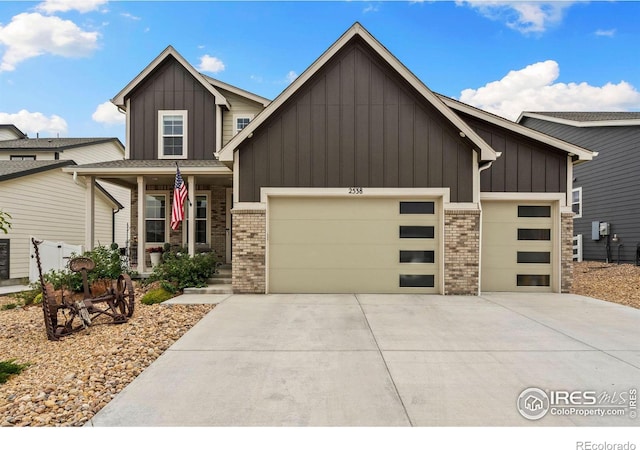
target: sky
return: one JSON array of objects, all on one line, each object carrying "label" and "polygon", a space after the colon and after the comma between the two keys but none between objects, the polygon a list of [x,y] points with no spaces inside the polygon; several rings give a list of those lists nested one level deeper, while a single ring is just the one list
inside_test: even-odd
[{"label": "sky", "polygon": [[0,123],[12,123],[32,137],[117,137],[124,142],[125,119],[109,101],[170,44],[200,72],[272,100],[280,93],[357,20],[433,91],[516,121],[521,111],[640,111],[640,1],[608,2],[569,1],[565,2],[491,1],[273,1],[130,1],[84,0],[0,1]]}]

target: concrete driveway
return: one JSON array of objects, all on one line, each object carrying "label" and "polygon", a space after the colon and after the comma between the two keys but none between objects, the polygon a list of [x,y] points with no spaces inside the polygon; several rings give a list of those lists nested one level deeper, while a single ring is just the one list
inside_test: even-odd
[{"label": "concrete driveway", "polygon": [[[629,405],[629,397],[640,385],[640,310],[576,295],[500,293],[474,297],[422,295],[231,295],[215,308],[94,417],[91,426],[477,426],[581,425],[638,426],[640,422]],[[542,406],[549,411],[540,420],[527,420],[516,408],[521,392],[533,386],[548,394],[570,392],[573,410],[563,410],[567,415],[552,415],[553,401]],[[624,416],[585,416],[594,395],[603,414],[622,410]],[[520,399],[521,404],[545,395],[535,391],[534,396]],[[531,415],[541,411],[535,404],[526,412]]]}]

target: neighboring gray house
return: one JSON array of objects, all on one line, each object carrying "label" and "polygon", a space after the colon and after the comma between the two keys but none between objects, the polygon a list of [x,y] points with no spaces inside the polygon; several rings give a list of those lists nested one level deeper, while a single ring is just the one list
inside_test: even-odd
[{"label": "neighboring gray house", "polygon": [[[592,159],[592,152],[433,93],[357,22],[346,32],[272,102],[200,74],[170,46],[111,100],[127,114],[126,160],[65,168],[94,180],[106,180],[135,188],[131,221],[137,240],[139,273],[149,270],[144,249],[165,242],[188,244],[191,255],[200,243],[209,246],[222,259],[232,263],[234,293],[344,292],[477,294],[481,291],[567,292],[570,288],[572,227],[571,196],[573,164]],[[168,227],[176,161],[189,188],[188,218],[175,232]]]},{"label": "neighboring gray house", "polygon": [[[583,259],[618,261],[618,252],[622,262],[635,262],[640,238],[640,112],[524,112],[518,120],[520,124],[598,153],[593,161],[575,167],[573,174],[572,205],[574,213],[574,234],[581,237]],[[608,228],[604,225],[600,227],[599,222],[610,224]]]}]

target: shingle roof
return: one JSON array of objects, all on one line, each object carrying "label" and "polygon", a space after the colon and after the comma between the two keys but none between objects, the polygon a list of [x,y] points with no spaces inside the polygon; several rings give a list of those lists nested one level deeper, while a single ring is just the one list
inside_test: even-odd
[{"label": "shingle roof", "polygon": [[595,122],[600,121],[623,120],[635,120],[640,119],[640,112],[538,112],[531,111],[530,113],[580,122]]},{"label": "shingle roof", "polygon": [[193,167],[226,167],[226,165],[217,160],[114,160],[116,161],[111,161],[96,163],[85,164],[77,166],[79,169],[108,168],[118,169],[145,168],[175,168],[176,161],[182,169],[182,167],[188,168]]},{"label": "shingle roof", "polygon": [[51,151],[58,151],[71,148],[84,146],[93,144],[97,144],[117,140],[117,138],[35,138],[25,138],[19,139],[0,141],[0,151],[15,150],[28,150]]},{"label": "shingle roof", "polygon": [[2,161],[0,164],[0,181],[3,181],[49,170],[70,165],[75,165],[75,162],[66,160],[51,160],[47,161]]}]

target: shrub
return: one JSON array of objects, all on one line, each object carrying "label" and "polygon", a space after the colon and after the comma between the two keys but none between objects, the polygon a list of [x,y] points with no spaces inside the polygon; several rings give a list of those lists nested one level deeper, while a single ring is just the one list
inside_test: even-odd
[{"label": "shrub", "polygon": [[[90,251],[83,252],[82,256],[90,258],[95,262],[95,269],[87,273],[89,285],[100,279],[116,279],[122,273],[127,272],[127,268],[120,258],[120,254],[118,249],[117,244],[112,244],[110,249],[104,246],[99,246]],[[54,289],[58,290],[64,287],[75,292],[81,292],[83,289],[81,272],[74,273],[67,269],[60,271],[51,271],[43,275],[45,281],[53,284]],[[39,293],[40,289],[39,283],[33,283],[32,286],[37,287]],[[78,256],[73,253],[72,257]]]},{"label": "shrub", "polygon": [[141,301],[143,304],[150,305],[160,303],[165,301],[173,297],[173,294],[161,287],[156,289],[153,289],[148,292],[142,297]]},{"label": "shrub", "polygon": [[10,360],[0,361],[0,384],[4,384],[8,379],[12,375],[18,374],[22,372],[25,368],[29,366],[29,364],[16,364],[14,359]]},{"label": "shrub", "polygon": [[17,308],[18,305],[15,303],[9,303],[2,305],[0,308],[0,310],[9,310]]},{"label": "shrub", "polygon": [[[41,300],[41,295],[40,290],[38,285],[38,289],[33,289],[16,293],[10,294],[9,293],[9,297],[19,300],[22,304],[26,306],[39,303]],[[40,296],[40,301],[38,301],[38,296]]]},{"label": "shrub", "polygon": [[201,287],[206,286],[206,281],[215,271],[215,265],[216,259],[214,253],[201,253],[191,257],[185,252],[174,252],[172,251],[163,253],[163,262],[153,268],[153,272],[148,280],[149,282],[160,281],[163,288],[171,293],[189,287]]}]

